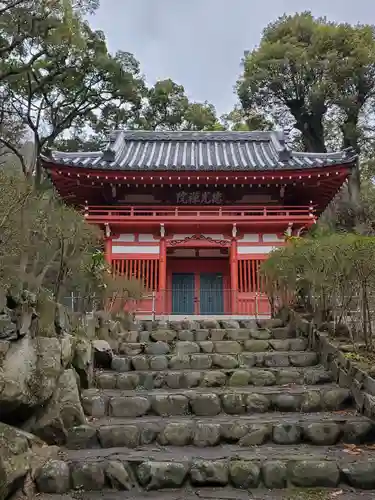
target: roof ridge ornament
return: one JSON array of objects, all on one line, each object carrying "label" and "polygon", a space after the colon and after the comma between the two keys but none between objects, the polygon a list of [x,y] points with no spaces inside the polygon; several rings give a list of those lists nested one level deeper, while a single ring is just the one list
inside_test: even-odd
[{"label": "roof ridge ornament", "polygon": [[109,135],[107,147],[103,152],[102,157],[103,160],[109,162],[115,162],[117,153],[121,150],[123,141],[123,131],[112,131]]}]

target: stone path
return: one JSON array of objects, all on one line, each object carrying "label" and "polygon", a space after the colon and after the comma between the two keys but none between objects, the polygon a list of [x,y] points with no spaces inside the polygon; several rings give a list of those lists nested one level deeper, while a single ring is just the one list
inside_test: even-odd
[{"label": "stone path", "polygon": [[[253,321],[242,322],[205,320],[200,322],[172,322],[166,327],[145,322],[143,331],[125,333],[109,370],[97,370],[96,387],[83,392],[82,401],[88,420],[87,425],[71,428],[66,449],[61,452],[61,460],[46,464],[37,481],[42,493],[68,493],[68,496],[42,496],[43,500],[69,500],[74,490],[74,498],[115,500],[124,499],[152,499],[156,500],[199,499],[314,500],[350,500],[375,498],[360,489],[375,489],[375,455],[371,445],[375,440],[375,423],[356,414],[350,391],[333,383],[333,375],[320,365],[317,353],[309,352],[306,340],[274,320],[256,326]],[[306,490],[303,496],[291,488],[315,488],[313,493]],[[344,489],[349,487],[358,488],[356,492]],[[318,490],[327,487],[330,491]]]}]

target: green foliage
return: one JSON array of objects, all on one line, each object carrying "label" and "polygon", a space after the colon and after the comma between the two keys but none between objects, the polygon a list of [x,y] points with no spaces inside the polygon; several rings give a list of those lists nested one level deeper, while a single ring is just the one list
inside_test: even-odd
[{"label": "green foliage", "polygon": [[273,122],[260,111],[251,109],[247,112],[239,106],[237,105],[231,112],[222,116],[222,120],[225,128],[230,130],[237,131],[247,131],[268,130],[272,130],[274,126]]},{"label": "green foliage", "polygon": [[274,305],[278,301],[282,304],[296,303],[313,312],[318,321],[334,320],[335,324],[346,323],[350,326],[352,341],[364,340],[368,348],[372,350],[372,326],[375,301],[375,238],[347,233],[327,235],[313,238],[289,240],[286,246],[273,252],[261,268],[266,280],[269,297]]},{"label": "green foliage", "polygon": [[327,135],[332,121],[337,125],[341,142],[338,147],[352,147],[359,150],[364,132],[362,120],[374,94],[375,84],[375,44],[374,27],[368,26],[331,23],[326,18],[314,18],[309,11],[293,15],[285,15],[266,27],[258,48],[249,53],[244,62],[244,72],[236,87],[245,112],[263,106],[278,124],[295,127],[301,135],[304,147],[307,151],[325,151]]},{"label": "green foliage", "polygon": [[101,231],[95,226],[87,224],[81,214],[74,209],[66,206],[49,191],[35,191],[30,183],[25,178],[10,171],[0,170],[0,290],[12,290],[16,295],[25,288],[39,297],[45,297],[46,301],[59,302],[73,291],[86,298],[81,311],[94,308],[105,308],[116,296],[116,303],[123,307],[128,299],[139,299],[143,292],[141,284],[135,280],[113,277],[105,262],[103,252],[98,249],[103,241]]}]

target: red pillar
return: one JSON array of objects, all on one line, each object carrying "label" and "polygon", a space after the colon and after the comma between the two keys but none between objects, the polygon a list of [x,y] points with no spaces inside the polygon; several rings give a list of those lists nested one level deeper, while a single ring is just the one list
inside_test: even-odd
[{"label": "red pillar", "polygon": [[238,288],[238,271],[237,248],[237,240],[234,236],[231,241],[230,258],[230,266],[231,288],[231,306],[232,314],[237,314],[238,306],[237,294]]},{"label": "red pillar", "polygon": [[165,237],[160,237],[160,246],[159,269],[159,283],[160,305],[160,309],[159,314],[165,314],[166,312],[165,307],[166,309],[166,288],[167,276],[166,257],[167,259],[166,250],[166,242]]}]

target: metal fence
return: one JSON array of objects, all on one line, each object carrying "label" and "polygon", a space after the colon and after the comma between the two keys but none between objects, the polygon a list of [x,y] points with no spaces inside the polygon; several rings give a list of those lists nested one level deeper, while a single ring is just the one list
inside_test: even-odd
[{"label": "metal fence", "polygon": [[[208,290],[202,289],[197,293],[195,289],[168,289],[162,292],[152,292],[146,293],[139,299],[131,299],[127,297],[115,297],[113,301],[109,301],[104,308],[114,311],[120,307],[127,312],[136,316],[179,315],[204,315],[221,316],[226,315],[261,316],[270,314],[270,305],[267,295],[260,293],[245,294],[229,289]],[[104,307],[99,299],[94,296],[82,296],[73,292],[69,296],[63,297],[63,303],[71,312],[80,313],[89,313]]]}]

